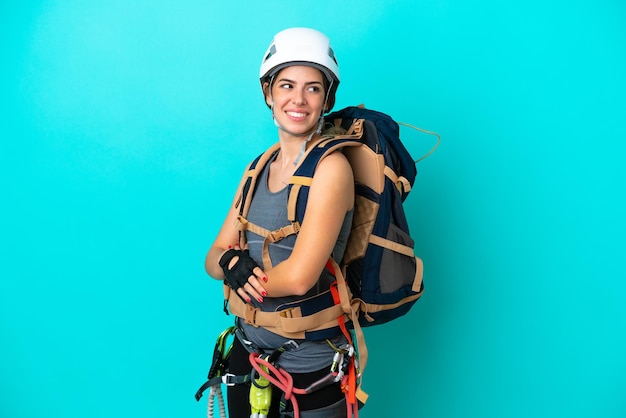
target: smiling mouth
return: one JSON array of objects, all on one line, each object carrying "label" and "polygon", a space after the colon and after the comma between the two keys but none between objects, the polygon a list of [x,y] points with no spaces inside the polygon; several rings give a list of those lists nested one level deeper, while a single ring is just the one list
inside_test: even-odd
[{"label": "smiling mouth", "polygon": [[288,116],[290,116],[296,118],[302,118],[306,117],[307,114],[306,113],[294,112],[286,112]]}]

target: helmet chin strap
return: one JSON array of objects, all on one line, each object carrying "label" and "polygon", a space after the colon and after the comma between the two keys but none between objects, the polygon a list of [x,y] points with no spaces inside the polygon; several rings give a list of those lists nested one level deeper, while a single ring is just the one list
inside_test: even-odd
[{"label": "helmet chin strap", "polygon": [[306,150],[306,144],[312,139],[313,135],[321,133],[324,120],[323,114],[319,116],[317,125],[313,131],[302,133],[295,133],[290,131],[281,125],[277,120],[274,114],[273,101],[272,103],[271,110],[272,114],[272,118],[275,126],[279,129],[293,136],[305,138],[303,142],[299,153],[293,163],[294,166],[298,164],[303,156]]},{"label": "helmet chin strap", "polygon": [[312,138],[315,133],[321,133],[322,126],[324,120],[323,115],[319,117],[317,126],[314,130],[309,133],[295,133],[291,132],[283,127],[277,120],[274,116],[273,111],[273,105],[272,107],[272,116],[275,126],[279,129],[291,135],[302,138],[306,137],[302,142],[301,148],[296,158],[293,163],[294,167],[298,164],[306,151],[306,145]]}]

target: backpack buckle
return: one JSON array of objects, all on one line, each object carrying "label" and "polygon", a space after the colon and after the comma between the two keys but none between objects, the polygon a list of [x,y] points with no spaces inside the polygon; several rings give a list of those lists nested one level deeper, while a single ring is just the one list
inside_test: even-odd
[{"label": "backpack buckle", "polygon": [[268,236],[268,240],[273,243],[277,242],[285,238],[290,235],[299,233],[299,223],[295,222],[290,225],[282,227],[273,231],[269,232]]},{"label": "backpack buckle", "polygon": [[256,324],[256,316],[260,309],[247,305],[247,309],[245,311],[243,320],[244,319],[245,323],[253,326],[258,328],[260,326]]}]

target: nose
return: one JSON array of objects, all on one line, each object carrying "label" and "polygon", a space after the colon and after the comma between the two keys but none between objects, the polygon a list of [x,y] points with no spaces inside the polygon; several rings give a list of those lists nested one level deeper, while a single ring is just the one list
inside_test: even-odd
[{"label": "nose", "polygon": [[298,105],[302,105],[306,103],[305,93],[304,90],[298,89],[294,89],[294,94],[292,100],[294,104]]}]

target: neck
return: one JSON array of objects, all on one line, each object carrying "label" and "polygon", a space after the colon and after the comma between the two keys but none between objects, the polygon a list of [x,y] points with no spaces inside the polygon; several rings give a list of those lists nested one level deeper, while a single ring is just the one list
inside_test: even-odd
[{"label": "neck", "polygon": [[318,136],[315,132],[305,137],[295,137],[283,134],[279,134],[280,152],[276,160],[277,163],[282,167],[292,167],[298,164],[302,159],[307,147],[311,142],[315,142]]}]

